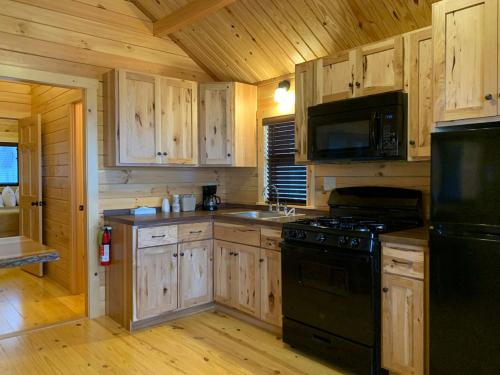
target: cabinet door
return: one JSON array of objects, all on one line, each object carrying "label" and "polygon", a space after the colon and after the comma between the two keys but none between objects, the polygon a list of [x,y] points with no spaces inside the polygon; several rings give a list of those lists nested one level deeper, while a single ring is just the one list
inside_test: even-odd
[{"label": "cabinet door", "polygon": [[406,374],[423,375],[424,371],[424,281],[392,275],[384,273],[382,279],[383,288],[382,299],[382,364],[385,369],[398,374]]},{"label": "cabinet door", "polygon": [[432,105],[433,107],[432,82],[432,32],[431,27],[412,33],[407,36],[407,64],[405,68],[408,72],[409,122],[408,120],[409,144],[408,148],[410,159],[419,160],[430,158],[430,150],[431,132],[433,128]]},{"label": "cabinet door", "polygon": [[156,78],[152,76],[125,71],[119,71],[119,137],[120,163],[129,164],[155,164],[161,162],[160,149],[160,126],[157,109],[156,102],[159,95],[159,86]]},{"label": "cabinet door", "polygon": [[179,244],[179,308],[187,308],[213,301],[213,265],[212,240],[206,240],[204,241],[198,241]]},{"label": "cabinet door", "polygon": [[497,55],[498,5],[498,0],[446,0],[434,4],[433,8],[434,102],[434,121],[444,121],[476,118],[497,115],[498,89]]},{"label": "cabinet door", "polygon": [[355,59],[355,51],[344,51],[332,56],[323,58],[318,68],[323,70],[318,73],[318,78],[317,87],[322,87],[322,103],[351,98],[354,93]]},{"label": "cabinet door", "polygon": [[233,136],[232,132],[234,123],[234,85],[230,83],[218,83],[216,84],[204,84],[200,86],[200,141],[201,163],[207,165],[231,165],[233,160],[232,155],[232,150]]},{"label": "cabinet door", "polygon": [[198,153],[197,152],[198,144],[197,121],[197,84],[194,82],[171,79],[161,78],[160,83],[161,134],[162,140],[161,145],[162,159],[163,163],[176,164],[197,164]]},{"label": "cabinet door", "polygon": [[142,319],[155,316],[159,314],[177,309],[177,245],[166,245],[154,247],[138,249],[137,254],[136,277],[136,314],[138,319]]},{"label": "cabinet door", "polygon": [[392,91],[403,90],[403,38],[399,36],[379,42],[363,46],[356,50],[357,56],[356,67],[357,71],[355,86],[355,96],[362,96]]},{"label": "cabinet door", "polygon": [[261,319],[265,322],[282,327],[282,294],[281,271],[281,256],[280,252],[271,250],[261,249],[261,281],[260,285],[261,289]]},{"label": "cabinet door", "polygon": [[317,86],[316,72],[318,63],[317,61],[312,61],[297,65],[296,64],[295,77],[295,83],[296,87],[295,98],[295,162],[304,162],[308,161],[307,148],[308,110],[308,107],[315,105],[318,101],[318,96],[321,95],[321,88]]},{"label": "cabinet door", "polygon": [[241,311],[254,316],[260,319],[260,261],[260,249],[256,247],[234,244],[233,265],[232,273],[234,276],[233,283],[233,307]]},{"label": "cabinet door", "polygon": [[214,240],[214,262],[215,260],[214,269],[214,298],[216,302],[230,306],[232,305],[233,283],[232,267],[234,250],[233,248],[234,244],[223,241]]}]

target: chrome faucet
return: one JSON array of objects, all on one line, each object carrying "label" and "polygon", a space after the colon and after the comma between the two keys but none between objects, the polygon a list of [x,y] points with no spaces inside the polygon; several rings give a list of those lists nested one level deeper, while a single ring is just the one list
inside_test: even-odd
[{"label": "chrome faucet", "polygon": [[[279,195],[279,191],[276,185],[272,184],[274,185],[270,185],[270,188],[273,189],[274,189],[276,196],[276,212],[280,213],[280,206]],[[270,211],[272,211],[272,203],[270,206]]]}]

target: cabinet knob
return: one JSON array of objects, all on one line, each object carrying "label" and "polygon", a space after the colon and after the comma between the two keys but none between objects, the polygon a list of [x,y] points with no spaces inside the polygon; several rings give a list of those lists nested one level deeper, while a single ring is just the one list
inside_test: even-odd
[{"label": "cabinet knob", "polygon": [[489,101],[493,99],[493,98],[492,94],[487,94],[486,96],[485,94],[485,99]]},{"label": "cabinet knob", "polygon": [[163,294],[166,295],[168,291],[168,290],[165,286],[163,289]]},{"label": "cabinet knob", "polygon": [[409,143],[411,146],[415,146],[416,144],[417,143],[413,140],[410,140]]},{"label": "cabinet knob", "polygon": [[356,82],[356,86],[358,89],[361,85],[360,82]]},{"label": "cabinet knob", "polygon": [[260,258],[262,259],[259,259],[259,262],[262,263],[264,262],[264,259]]},{"label": "cabinet knob", "polygon": [[238,256],[240,254],[238,253],[233,253],[234,256]]},{"label": "cabinet knob", "polygon": [[232,252],[230,252],[229,255],[231,256],[235,253]]},{"label": "cabinet knob", "polygon": [[163,154],[161,152],[157,152],[157,155],[160,156]]},{"label": "cabinet knob", "polygon": [[386,287],[385,287],[381,290],[385,293],[386,293],[390,290]]},{"label": "cabinet knob", "polygon": [[231,157],[231,154],[229,153],[226,155],[229,157]]},{"label": "cabinet knob", "polygon": [[349,88],[352,88],[353,87],[353,83],[351,82],[348,84]]},{"label": "cabinet knob", "polygon": [[163,156],[167,156],[169,154],[167,152],[163,152]]},{"label": "cabinet knob", "polygon": [[174,252],[173,257],[177,257],[177,253],[175,253]]},{"label": "cabinet knob", "polygon": [[181,258],[182,257],[185,255],[182,251],[180,254]]}]

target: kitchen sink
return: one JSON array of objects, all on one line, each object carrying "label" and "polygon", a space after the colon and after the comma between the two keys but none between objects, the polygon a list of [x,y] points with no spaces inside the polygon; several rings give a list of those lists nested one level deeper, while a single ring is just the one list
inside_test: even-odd
[{"label": "kitchen sink", "polygon": [[305,214],[297,214],[297,213],[286,215],[282,212],[268,211],[244,211],[242,212],[238,212],[226,213],[223,215],[233,216],[243,218],[259,219],[266,220],[270,220],[279,218],[305,216]]}]

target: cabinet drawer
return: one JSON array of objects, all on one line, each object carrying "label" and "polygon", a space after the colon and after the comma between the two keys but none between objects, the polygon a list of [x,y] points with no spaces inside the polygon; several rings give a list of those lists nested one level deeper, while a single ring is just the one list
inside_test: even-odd
[{"label": "cabinet drawer", "polygon": [[266,249],[275,250],[279,251],[280,249],[279,242],[280,244],[281,238],[281,229],[271,228],[267,228],[263,227],[262,229],[261,227],[261,247]]},{"label": "cabinet drawer", "polygon": [[424,278],[424,251],[412,251],[383,246],[382,254],[383,272],[392,274],[420,279]]},{"label": "cabinet drawer", "polygon": [[212,222],[202,222],[200,223],[182,224],[178,226],[178,238],[179,242],[184,242],[201,240],[210,239],[212,238]]},{"label": "cabinet drawer", "polygon": [[225,223],[215,223],[214,228],[214,236],[216,239],[243,244],[255,246],[260,246],[260,227],[255,225],[240,225]]},{"label": "cabinet drawer", "polygon": [[172,225],[168,226],[163,226],[143,228],[138,229],[138,248],[150,247],[177,243],[177,225]]}]

